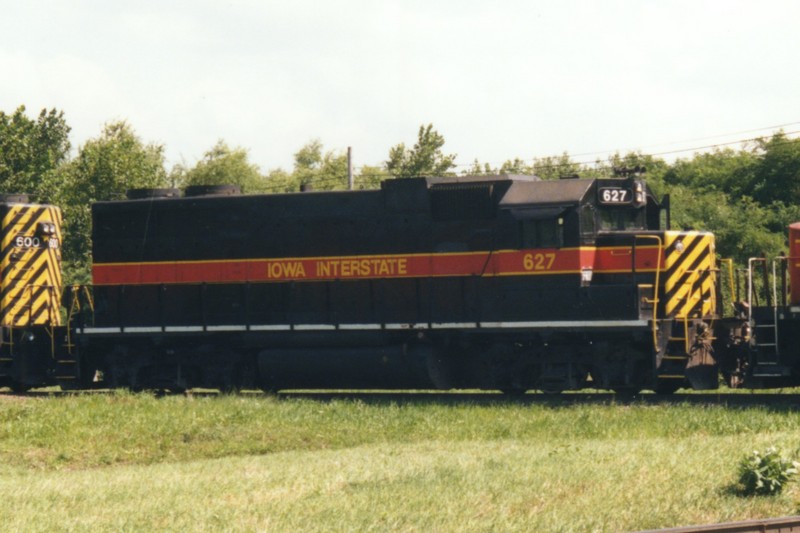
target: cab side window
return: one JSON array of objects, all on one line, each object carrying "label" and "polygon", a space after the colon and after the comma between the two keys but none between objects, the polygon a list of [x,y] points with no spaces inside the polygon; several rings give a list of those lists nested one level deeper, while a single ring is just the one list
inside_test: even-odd
[{"label": "cab side window", "polygon": [[522,244],[522,248],[560,248],[563,244],[563,219],[559,218],[557,219],[525,220],[521,221]]},{"label": "cab side window", "polygon": [[584,204],[580,210],[580,227],[581,235],[585,238],[593,238],[596,232],[595,209],[593,205],[589,204]]}]

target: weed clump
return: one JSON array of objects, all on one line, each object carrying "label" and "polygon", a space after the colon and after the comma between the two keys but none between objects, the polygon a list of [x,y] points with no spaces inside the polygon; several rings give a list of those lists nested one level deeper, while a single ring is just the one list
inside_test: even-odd
[{"label": "weed clump", "polygon": [[743,495],[772,495],[780,493],[786,484],[798,471],[800,464],[783,457],[775,446],[767,448],[764,452],[754,451],[743,458],[739,465],[740,482]]}]

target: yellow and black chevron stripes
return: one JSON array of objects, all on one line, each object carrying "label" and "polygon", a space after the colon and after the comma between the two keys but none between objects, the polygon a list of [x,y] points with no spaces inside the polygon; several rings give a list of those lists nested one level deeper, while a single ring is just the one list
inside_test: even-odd
[{"label": "yellow and black chevron stripes", "polygon": [[61,210],[54,206],[19,204],[9,204],[4,207],[0,230],[2,237],[0,245],[0,325],[8,327],[49,324],[60,325],[61,269],[60,242],[61,244]]},{"label": "yellow and black chevron stripes", "polygon": [[716,313],[715,302],[716,274],[714,237],[710,233],[691,231],[686,232],[666,231],[664,242],[664,265],[663,280],[664,294],[662,298],[665,315],[678,318],[691,317],[707,317]]}]

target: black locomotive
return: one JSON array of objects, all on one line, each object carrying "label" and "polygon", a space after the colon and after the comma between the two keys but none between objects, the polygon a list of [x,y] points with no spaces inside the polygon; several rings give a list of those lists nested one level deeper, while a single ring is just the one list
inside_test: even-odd
[{"label": "black locomotive", "polygon": [[522,176],[399,179],[384,182],[380,190],[245,196],[225,187],[133,191],[128,200],[93,204],[93,285],[70,292],[69,354],[58,356],[60,382],[65,385],[169,389],[258,387],[269,390],[292,388],[478,388],[518,393],[530,389],[554,391],[591,387],[630,392],[648,388],[667,392],[689,384],[699,388],[717,387],[716,370],[707,325],[718,315],[713,235],[705,232],[664,230],[665,211],[641,178],[541,180]]}]

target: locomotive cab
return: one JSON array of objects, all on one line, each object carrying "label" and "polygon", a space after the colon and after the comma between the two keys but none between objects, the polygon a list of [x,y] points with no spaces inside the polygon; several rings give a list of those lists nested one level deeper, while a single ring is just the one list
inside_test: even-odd
[{"label": "locomotive cab", "polygon": [[634,179],[625,180],[599,180],[595,182],[597,213],[597,228],[599,232],[617,232],[655,230],[659,230],[659,207],[654,197],[642,180]]}]

